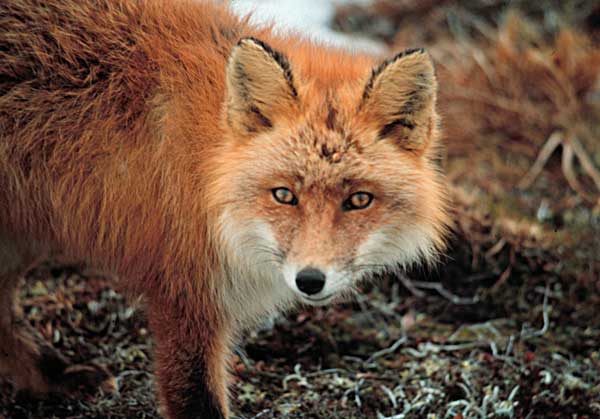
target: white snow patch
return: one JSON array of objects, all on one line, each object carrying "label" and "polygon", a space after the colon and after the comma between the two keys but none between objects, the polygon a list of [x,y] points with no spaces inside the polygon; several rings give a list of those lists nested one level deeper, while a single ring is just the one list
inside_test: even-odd
[{"label": "white snow patch", "polygon": [[[252,14],[252,21],[256,23],[274,23],[276,30],[284,33],[286,29],[297,31],[312,39],[328,44],[353,50],[364,51],[380,54],[385,52],[385,47],[378,41],[364,37],[350,35],[335,31],[330,27],[335,11],[335,5],[343,3],[357,3],[357,1],[307,0],[232,0],[231,5],[234,11],[242,15]],[[363,0],[359,3],[367,3],[371,0]]]}]

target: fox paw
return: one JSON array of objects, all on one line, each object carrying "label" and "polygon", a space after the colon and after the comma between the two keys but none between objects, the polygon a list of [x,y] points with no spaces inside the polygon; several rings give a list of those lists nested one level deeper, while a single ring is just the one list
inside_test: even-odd
[{"label": "fox paw", "polygon": [[118,392],[116,380],[105,366],[95,363],[70,365],[64,357],[53,348],[44,345],[40,350],[40,356],[37,364],[36,379],[30,381],[28,386],[19,390],[23,397],[34,397],[43,394],[60,394],[69,397],[79,397],[96,394],[98,390],[108,393]]},{"label": "fox paw", "polygon": [[64,370],[60,379],[59,391],[68,395],[75,395],[86,394],[93,395],[99,390],[105,393],[114,393],[118,392],[116,379],[112,375],[104,366],[95,363],[85,364],[86,365],[78,364],[69,366]]}]

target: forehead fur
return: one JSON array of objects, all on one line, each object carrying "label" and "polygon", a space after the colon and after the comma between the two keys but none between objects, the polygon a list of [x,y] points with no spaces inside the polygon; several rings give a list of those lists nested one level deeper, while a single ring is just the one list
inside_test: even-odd
[{"label": "forehead fur", "polygon": [[348,176],[348,168],[358,169],[361,158],[362,147],[348,134],[331,130],[316,124],[312,123],[300,127],[293,135],[292,141],[288,142],[288,150],[284,151],[289,153],[295,160],[291,165],[297,176],[300,177],[299,181],[304,184],[321,183],[326,179],[330,182],[340,182],[344,176]]},{"label": "forehead fur", "polygon": [[337,91],[345,85],[353,81],[357,82],[356,87],[361,89],[370,75],[371,69],[377,64],[377,60],[372,56],[333,47],[325,47],[321,45],[316,45],[311,42],[293,40],[282,44],[275,42],[275,46],[285,51],[289,58],[294,74],[298,75],[300,84],[304,84],[305,94],[322,97],[325,90]]},{"label": "forehead fur", "polygon": [[351,121],[338,118],[335,127],[329,126],[332,116],[328,115],[329,111],[323,110],[317,118],[306,118],[303,123],[280,129],[273,132],[272,136],[256,139],[252,160],[255,167],[258,162],[264,162],[264,171],[255,171],[258,176],[263,175],[265,179],[272,181],[274,176],[282,176],[282,180],[306,188],[317,186],[321,188],[348,186],[355,181],[380,181],[378,167],[382,166],[382,159],[397,156],[400,151],[392,144],[374,141],[364,137],[360,130],[352,126]]}]

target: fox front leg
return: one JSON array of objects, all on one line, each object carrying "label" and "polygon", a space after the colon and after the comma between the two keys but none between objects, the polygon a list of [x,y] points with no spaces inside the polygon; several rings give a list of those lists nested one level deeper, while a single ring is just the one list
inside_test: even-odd
[{"label": "fox front leg", "polygon": [[227,395],[227,371],[226,364],[230,353],[228,345],[228,334],[223,322],[202,312],[200,307],[193,308],[180,301],[158,301],[150,303],[148,316],[155,342],[155,367],[158,384],[158,390],[165,419],[227,419],[229,414]]}]

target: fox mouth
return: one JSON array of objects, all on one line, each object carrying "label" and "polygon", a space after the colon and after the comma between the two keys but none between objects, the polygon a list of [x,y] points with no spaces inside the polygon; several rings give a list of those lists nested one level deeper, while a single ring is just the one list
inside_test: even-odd
[{"label": "fox mouth", "polygon": [[328,294],[328,295],[321,297],[317,298],[305,296],[302,296],[302,299],[309,304],[315,306],[320,306],[325,305],[330,302],[333,298],[334,294]]}]

